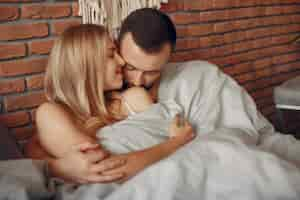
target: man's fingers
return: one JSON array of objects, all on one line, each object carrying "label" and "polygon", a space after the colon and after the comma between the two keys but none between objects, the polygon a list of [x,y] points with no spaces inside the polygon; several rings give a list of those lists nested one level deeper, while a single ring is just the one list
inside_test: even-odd
[{"label": "man's fingers", "polygon": [[126,159],[113,159],[111,160],[107,160],[106,162],[106,160],[93,165],[92,167],[91,165],[91,171],[95,173],[102,173],[109,170],[117,168],[124,165],[126,163]]},{"label": "man's fingers", "polygon": [[77,151],[85,151],[91,149],[95,149],[99,147],[99,144],[95,143],[87,142],[83,143],[82,143],[72,146],[72,150]]},{"label": "man's fingers", "polygon": [[106,157],[105,152],[100,151],[96,151],[92,150],[88,152],[84,154],[84,155],[90,163],[96,163],[102,161],[105,157],[105,155]]},{"label": "man's fingers", "polygon": [[88,182],[95,183],[102,183],[111,182],[119,180],[124,177],[124,174],[122,173],[117,173],[119,174],[105,175],[96,174],[98,175],[92,175],[88,177]]}]

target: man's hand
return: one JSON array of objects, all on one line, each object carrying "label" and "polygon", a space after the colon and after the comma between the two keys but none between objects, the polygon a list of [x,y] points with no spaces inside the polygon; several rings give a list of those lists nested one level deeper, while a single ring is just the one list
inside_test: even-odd
[{"label": "man's hand", "polygon": [[113,182],[118,180],[124,177],[124,173],[119,173],[103,174],[102,172],[122,166],[126,163],[126,159],[122,158],[110,160],[105,162],[99,162],[105,159],[108,155],[108,153],[98,147],[100,146],[96,144],[84,143],[86,144],[82,144],[74,146],[71,151],[67,153],[64,157],[56,159],[49,160],[50,171],[53,175],[63,179],[69,182],[82,184],[85,183],[98,183]]},{"label": "man's hand", "polygon": [[111,176],[117,174],[122,174],[124,175],[120,180],[119,182],[123,182],[129,179],[134,176],[139,172],[144,169],[148,166],[153,162],[151,158],[147,157],[149,155],[148,152],[140,151],[136,151],[138,152],[127,153],[129,154],[114,155],[100,162],[104,165],[109,165],[109,163],[113,163],[118,161],[119,160],[126,160],[126,162],[124,165],[117,168],[112,169],[103,171],[102,174],[106,176]]},{"label": "man's hand", "polygon": [[192,140],[195,136],[194,131],[191,125],[188,121],[178,114],[177,114],[171,123],[169,127],[169,134],[170,138],[181,140],[183,144],[184,144]]}]

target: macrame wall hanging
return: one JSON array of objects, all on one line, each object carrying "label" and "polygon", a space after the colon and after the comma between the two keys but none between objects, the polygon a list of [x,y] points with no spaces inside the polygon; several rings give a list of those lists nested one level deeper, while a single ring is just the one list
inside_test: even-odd
[{"label": "macrame wall hanging", "polygon": [[113,33],[118,30],[121,24],[122,20],[128,16],[128,14],[137,9],[148,7],[160,9],[161,3],[168,3],[168,0],[79,0],[79,14],[82,18],[84,24],[99,24],[104,25],[108,28],[111,33]]}]

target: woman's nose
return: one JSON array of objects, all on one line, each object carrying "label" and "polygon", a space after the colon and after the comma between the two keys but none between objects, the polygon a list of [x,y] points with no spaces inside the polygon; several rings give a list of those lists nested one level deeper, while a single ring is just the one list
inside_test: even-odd
[{"label": "woman's nose", "polygon": [[134,81],[134,85],[137,86],[142,86],[144,83],[143,78],[144,80],[143,73],[142,71],[137,71],[139,72],[136,72]]}]

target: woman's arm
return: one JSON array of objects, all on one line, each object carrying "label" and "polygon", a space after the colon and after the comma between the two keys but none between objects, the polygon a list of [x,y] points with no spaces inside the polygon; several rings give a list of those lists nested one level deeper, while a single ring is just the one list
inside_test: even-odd
[{"label": "woman's arm", "polygon": [[101,173],[107,175],[118,173],[124,173],[125,175],[122,181],[124,181],[132,177],[142,170],[154,163],[163,159],[167,157],[173,153],[178,149],[192,140],[195,136],[191,125],[186,121],[182,124],[178,123],[180,122],[179,116],[176,117],[171,124],[169,131],[172,135],[168,140],[162,143],[146,149],[144,150],[128,153],[129,154],[116,155],[102,161],[104,163],[115,159],[124,158],[126,159],[126,164],[123,166]]},{"label": "woman's arm", "polygon": [[28,155],[33,158],[46,160],[48,162],[50,171],[53,176],[56,176],[65,180],[77,183],[104,182],[113,182],[123,177],[123,173],[116,173],[108,175],[101,175],[101,171],[119,167],[125,164],[124,158],[117,159],[110,162],[103,163],[99,162],[108,156],[108,152],[102,149],[94,138],[87,135],[76,126],[67,112],[66,112],[60,107],[54,104],[46,103],[38,108],[36,118],[38,130],[37,136],[32,139],[28,147]]},{"label": "woman's arm", "polygon": [[98,151],[99,145],[87,143],[77,145],[71,148],[71,150],[61,158],[54,158],[43,149],[39,142],[35,134],[30,140],[27,144],[25,148],[25,152],[26,156],[35,159],[45,160],[48,164],[50,176],[53,177],[58,177],[68,182],[77,183],[98,183],[113,182],[117,181],[124,176],[124,174],[118,173],[114,174],[106,175],[101,174],[102,171],[108,170],[117,167],[121,166],[125,164],[126,160],[118,159],[113,161],[109,163],[105,163],[95,162],[105,159],[105,155]]},{"label": "woman's arm", "polygon": [[80,129],[75,123],[70,114],[65,111],[62,107],[57,104],[48,103],[44,103],[37,109],[36,116],[36,121],[38,132],[37,136],[39,140],[41,145],[48,153],[54,157],[62,157],[70,150],[72,146],[88,142],[93,143],[98,143],[95,139],[89,136],[82,131]]}]

